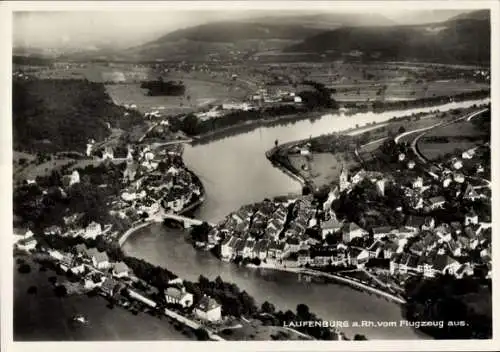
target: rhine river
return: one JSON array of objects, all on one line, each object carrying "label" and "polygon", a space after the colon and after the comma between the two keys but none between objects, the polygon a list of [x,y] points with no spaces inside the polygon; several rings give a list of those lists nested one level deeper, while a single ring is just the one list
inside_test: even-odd
[{"label": "rhine river", "polygon": [[[184,153],[185,164],[201,178],[206,191],[206,201],[193,215],[198,218],[213,222],[219,221],[227,214],[243,205],[290,193],[301,194],[301,185],[272,165],[265,157],[265,152],[273,147],[276,139],[281,143],[349,129],[369,123],[386,121],[391,118],[421,112],[428,112],[438,109],[442,111],[488,102],[481,100],[446,104],[439,106],[399,111],[390,111],[377,114],[369,112],[348,116],[340,115],[326,115],[314,121],[304,120],[281,126],[259,128],[205,144],[186,147]],[[299,303],[306,303],[312,311],[325,320],[359,321],[366,320],[376,322],[398,322],[403,318],[399,305],[373,295],[355,290],[343,285],[311,283],[305,282],[295,274],[268,270],[239,267],[233,264],[221,262],[208,253],[196,251],[186,240],[186,231],[166,229],[161,223],[140,230],[124,244],[123,249],[126,254],[144,259],[154,264],[168,268],[182,278],[196,281],[200,274],[212,279],[220,275],[223,280],[235,283],[261,303],[267,300],[283,310],[289,309],[294,310]],[[370,339],[422,339],[426,337],[410,328],[400,327],[347,328],[340,329],[352,338],[355,333],[362,333]]]}]

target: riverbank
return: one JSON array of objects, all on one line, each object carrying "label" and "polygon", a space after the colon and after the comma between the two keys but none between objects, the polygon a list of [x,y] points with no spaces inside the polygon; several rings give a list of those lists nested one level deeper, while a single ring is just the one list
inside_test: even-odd
[{"label": "riverbank", "polygon": [[[14,341],[114,341],[137,340],[143,341],[154,340],[187,341],[196,339],[193,334],[188,334],[179,330],[167,319],[161,319],[142,312],[136,315],[120,307],[110,308],[107,301],[100,296],[90,297],[86,295],[80,295],[61,297],[56,296],[49,278],[57,275],[49,270],[40,271],[40,265],[23,257],[29,264],[31,268],[29,273],[19,273],[14,265],[13,306],[13,337]],[[82,314],[88,319],[88,324],[80,324],[73,321],[73,317],[78,314]],[[36,287],[36,293],[28,293],[29,287]]]},{"label": "riverbank", "polygon": [[324,115],[344,115],[347,117],[360,113],[364,113],[371,112],[376,114],[380,114],[398,110],[426,108],[442,105],[451,102],[463,102],[487,98],[491,95],[489,91],[472,92],[468,95],[459,95],[448,97],[436,97],[417,100],[384,102],[369,108],[365,102],[352,102],[344,104],[339,104],[339,109],[323,109],[312,111],[306,111],[283,115],[270,118],[262,118],[254,120],[250,120],[224,127],[205,133],[193,137],[193,145],[205,143],[240,133],[244,130],[249,131],[262,127],[269,127],[307,119],[313,120],[319,118]]},{"label": "riverbank", "polygon": [[259,269],[259,268],[264,269],[273,270],[292,273],[299,274],[303,274],[307,275],[332,279],[336,281],[362,289],[368,292],[373,293],[381,297],[389,299],[391,301],[402,305],[406,303],[404,299],[382,290],[371,286],[358,280],[351,278],[346,277],[311,269],[299,268],[289,268],[272,264],[266,263],[262,263],[258,266],[252,264],[248,264],[247,267]]}]

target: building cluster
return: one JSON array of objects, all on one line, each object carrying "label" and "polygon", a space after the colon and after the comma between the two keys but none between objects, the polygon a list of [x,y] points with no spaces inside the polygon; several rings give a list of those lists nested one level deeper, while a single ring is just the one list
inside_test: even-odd
[{"label": "building cluster", "polygon": [[295,252],[304,246],[308,246],[309,237],[304,233],[311,225],[310,221],[314,216],[316,211],[311,197],[302,197],[298,199],[285,202],[279,202],[265,201],[250,207],[246,206],[231,214],[223,221],[211,230],[208,237],[208,244],[221,243],[221,258],[226,261],[231,261],[238,257],[252,259],[257,258],[268,263],[280,262],[291,253]]},{"label": "building cluster", "polygon": [[[192,203],[194,198],[200,198],[202,191],[200,187],[195,181],[192,174],[182,165],[176,165],[172,159],[179,155],[177,151],[164,151],[157,154],[162,157],[161,162],[169,169],[165,170],[158,170],[159,161],[150,149],[146,145],[138,155],[138,159],[143,162],[139,164],[135,162],[132,149],[130,147],[126,168],[124,172],[124,182],[128,185],[123,188],[119,199],[114,200],[111,204],[111,212],[122,218],[128,217],[130,213],[139,214],[139,215],[146,214],[150,217],[156,215],[161,209],[161,205],[166,211],[178,212],[185,208],[188,204]],[[139,170],[139,177],[136,176]]]}]

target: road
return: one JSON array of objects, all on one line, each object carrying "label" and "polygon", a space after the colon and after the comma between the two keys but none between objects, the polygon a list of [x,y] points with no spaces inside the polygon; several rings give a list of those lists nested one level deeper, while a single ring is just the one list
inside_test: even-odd
[{"label": "road", "polygon": [[[412,133],[424,131],[420,134],[412,141],[411,146],[412,149],[415,154],[423,164],[427,164],[428,160],[420,153],[417,147],[418,141],[430,130],[437,127],[450,125],[458,122],[464,120],[470,121],[470,120],[488,110],[489,109],[484,109],[469,115],[463,116],[456,119],[450,122],[446,123],[441,123],[428,127],[424,129],[420,129],[415,131],[411,131]],[[395,140],[397,144],[397,137],[401,138],[402,135],[398,135]]]},{"label": "road", "polygon": [[[450,125],[458,122],[463,120],[470,121],[474,118],[481,115],[481,114],[489,109],[483,109],[469,115],[462,116],[450,122],[444,122],[428,127],[403,133],[399,135],[394,139],[396,143],[403,137],[413,133],[423,132],[416,137],[411,142],[410,146],[414,153],[422,164],[428,164],[429,160],[426,159],[424,155],[422,155],[418,149],[417,145],[419,140],[430,130],[437,127]],[[480,186],[480,188],[485,187],[491,187],[491,183],[489,180],[474,176],[467,176],[468,179],[480,181],[480,182],[484,183],[484,186]]]}]

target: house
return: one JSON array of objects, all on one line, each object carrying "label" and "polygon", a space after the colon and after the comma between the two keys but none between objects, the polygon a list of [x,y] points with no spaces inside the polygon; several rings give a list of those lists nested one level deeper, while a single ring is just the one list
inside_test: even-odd
[{"label": "house", "polygon": [[221,320],[221,305],[214,300],[214,299],[209,297],[205,295],[201,299],[197,306],[194,308],[194,313],[196,317],[202,320],[214,322]]},{"label": "house", "polygon": [[458,235],[458,234],[462,233],[462,224],[460,222],[454,221],[455,222],[451,222],[450,225],[452,232]]},{"label": "house", "polygon": [[442,183],[443,187],[445,188],[449,187],[449,186],[453,180],[451,176],[449,175],[448,175],[444,177]]},{"label": "house", "polygon": [[119,284],[117,281],[110,277],[106,277],[101,286],[100,285],[100,290],[107,296],[111,297],[115,295],[118,292],[119,288]]},{"label": "house", "polygon": [[325,212],[330,210],[333,202],[334,201],[339,197],[339,189],[337,185],[334,189],[329,192],[327,200],[323,203],[323,211],[325,211]]},{"label": "house", "polygon": [[455,277],[459,279],[461,279],[467,276],[472,276],[474,273],[474,271],[472,267],[469,263],[463,263],[465,264],[461,264],[459,268],[455,271]]},{"label": "house", "polygon": [[105,147],[103,152],[102,155],[102,160],[113,160],[114,158],[114,152],[112,147]]},{"label": "house", "polygon": [[299,266],[304,266],[308,264],[310,264],[311,260],[310,251],[308,250],[300,250],[298,253],[297,262]]},{"label": "house", "polygon": [[420,257],[410,253],[401,253],[397,254],[391,258],[390,265],[390,270],[391,274],[400,273],[405,274],[409,272],[419,272]]},{"label": "house", "polygon": [[407,168],[411,170],[412,168],[413,170],[416,164],[413,160],[409,160],[411,161],[408,161],[407,166]]},{"label": "house", "polygon": [[243,254],[241,255],[245,258],[252,257],[253,253],[253,249],[255,245],[255,241],[250,239],[247,239],[244,243]]},{"label": "house", "polygon": [[223,241],[221,244],[221,257],[224,261],[224,259],[229,259],[235,256],[235,246],[238,239],[238,238],[231,236],[227,236]]},{"label": "house", "polygon": [[383,249],[383,255],[384,259],[391,259],[393,255],[397,252],[398,247],[399,247],[397,243],[390,241],[388,241],[384,244]]},{"label": "house", "polygon": [[451,239],[451,240],[447,242],[448,247],[451,254],[456,257],[461,256],[461,247],[458,241]]},{"label": "house", "polygon": [[[361,254],[363,250],[359,248],[355,247],[349,247],[347,253],[347,261],[348,265],[351,265],[356,266],[360,263],[358,263],[358,258],[360,254]],[[367,257],[369,253],[365,253]],[[363,254],[362,259],[364,256]]]},{"label": "house", "polygon": [[298,252],[298,251],[300,248],[300,240],[296,237],[291,237],[286,240],[287,253],[288,252]]},{"label": "house", "polygon": [[471,184],[468,184],[464,192],[463,197],[465,199],[472,200],[472,201],[476,200],[480,198],[480,196],[476,191]]},{"label": "house", "polygon": [[422,241],[417,241],[413,243],[412,243],[409,248],[409,252],[410,252],[418,256],[420,256],[424,253],[425,249],[425,247]]},{"label": "house", "polygon": [[427,231],[423,237],[422,239],[422,243],[426,251],[430,251],[436,248],[439,237],[435,234],[432,232]]},{"label": "house", "polygon": [[398,156],[398,160],[401,162],[405,160],[406,156],[404,153],[400,153]]},{"label": "house", "polygon": [[419,176],[420,177],[418,177],[413,181],[412,185],[414,189],[419,189],[423,187],[423,178]]},{"label": "house", "polygon": [[451,228],[449,224],[445,223],[443,223],[434,229],[434,233],[443,241],[447,242],[451,240]]},{"label": "house", "polygon": [[61,235],[62,231],[62,229],[58,226],[54,225],[44,229],[44,235],[50,236],[51,235]]},{"label": "house", "polygon": [[469,149],[471,150],[464,151],[462,154],[462,159],[472,159],[475,153],[474,149]]},{"label": "house", "polygon": [[394,230],[393,227],[389,226],[378,226],[380,227],[376,227],[372,228],[372,230],[373,236],[375,240],[379,240],[387,236]]},{"label": "house", "polygon": [[176,304],[180,305],[185,308],[192,306],[194,300],[193,295],[185,290],[183,285],[181,289],[174,287],[169,287],[164,291],[165,299],[166,303],[171,304]]},{"label": "house", "polygon": [[234,252],[236,256],[243,256],[243,253],[245,246],[246,241],[243,239],[237,238],[234,249]]},{"label": "house", "polygon": [[384,247],[384,243],[380,241],[377,240],[373,242],[373,243],[368,249],[369,258],[377,258],[382,255],[383,255]]},{"label": "house", "polygon": [[351,183],[355,185],[361,182],[367,175],[367,174],[365,170],[360,170],[352,177],[351,182]]},{"label": "house", "polygon": [[38,242],[37,241],[34,237],[27,237],[29,238],[24,238],[20,240],[16,243],[17,248],[21,250],[23,250],[29,252],[33,251],[35,249]]},{"label": "house", "polygon": [[329,233],[333,233],[341,231],[343,226],[343,222],[339,222],[336,217],[337,216],[332,216],[330,219],[321,223],[322,238],[325,239],[326,237]]},{"label": "house", "polygon": [[435,209],[442,208],[446,202],[446,199],[442,196],[436,196],[438,197],[433,197],[429,199],[427,203],[428,205],[431,209]]},{"label": "house", "polygon": [[465,216],[465,220],[464,222],[465,226],[470,225],[474,225],[478,224],[479,220],[478,219],[478,215],[473,211],[475,210],[470,210]]},{"label": "house", "polygon": [[92,248],[88,250],[88,253],[92,261],[93,266],[98,269],[102,270],[106,269],[110,267],[110,264],[109,259],[106,253],[107,252],[99,252],[96,248]]},{"label": "house", "polygon": [[429,216],[426,216],[424,222],[424,223],[422,226],[422,230],[430,230],[434,229],[435,225],[435,221],[433,217]]},{"label": "house", "polygon": [[112,272],[113,276],[114,276],[118,278],[123,278],[128,277],[129,273],[129,269],[127,265],[121,261],[116,263],[115,262],[114,267]]},{"label": "house", "polygon": [[443,254],[441,255],[437,255],[433,263],[433,269],[436,273],[445,274],[449,274],[454,275],[460,266],[459,262],[447,255]]},{"label": "house", "polygon": [[361,228],[356,224],[352,222],[345,224],[342,228],[343,243],[348,243],[352,241],[355,238],[359,237],[363,237],[369,233],[365,230]]},{"label": "house", "polygon": [[452,167],[456,170],[458,170],[462,168],[463,166],[463,162],[461,160],[457,159],[453,159],[451,163]]},{"label": "house", "polygon": [[81,243],[75,246],[75,252],[77,257],[87,257],[88,250],[86,245]]},{"label": "house", "polygon": [[406,219],[405,223],[405,227],[416,232],[420,231],[422,227],[425,223],[425,217],[421,216],[409,215]]},{"label": "house", "polygon": [[453,175],[453,180],[456,182],[461,184],[465,182],[465,177],[463,173],[455,172]]},{"label": "house", "polygon": [[91,222],[85,229],[85,231],[83,235],[84,238],[90,238],[94,239],[99,235],[102,233],[102,229],[101,224],[95,222]]}]

